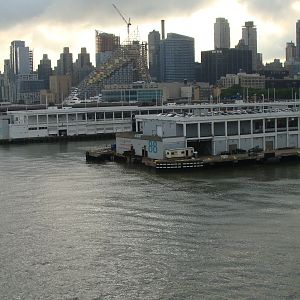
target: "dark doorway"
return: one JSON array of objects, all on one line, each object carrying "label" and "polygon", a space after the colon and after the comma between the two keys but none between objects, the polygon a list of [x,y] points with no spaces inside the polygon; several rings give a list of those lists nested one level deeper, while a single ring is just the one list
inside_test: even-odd
[{"label": "dark doorway", "polygon": [[202,140],[200,141],[188,141],[187,144],[188,147],[193,147],[194,149],[198,154],[198,156],[211,155],[212,155],[212,140]]},{"label": "dark doorway", "polygon": [[59,136],[67,136],[67,130],[59,130]]}]

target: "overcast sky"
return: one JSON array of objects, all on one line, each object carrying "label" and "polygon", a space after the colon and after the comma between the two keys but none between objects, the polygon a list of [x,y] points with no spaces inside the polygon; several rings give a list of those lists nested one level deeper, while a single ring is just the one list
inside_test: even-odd
[{"label": "overcast sky", "polygon": [[0,22],[0,69],[3,70],[3,60],[9,57],[9,48],[11,40],[26,40],[26,45],[34,50],[34,62],[36,67],[43,53],[47,53],[52,61],[52,66],[56,65],[56,61],[64,46],[69,46],[75,60],[81,47],[87,48],[93,62],[95,50],[94,41],[95,29],[120,35],[122,40],[126,38],[126,24],[112,7],[112,3],[116,4],[126,17],[130,17],[132,25],[131,31],[139,31],[141,39],[146,41],[148,33],[154,29],[160,31],[160,19],[166,19],[166,32],[174,32],[191,36],[195,38],[196,50],[196,58],[199,62],[201,50],[209,50],[213,48],[213,25],[217,17],[224,17],[228,19],[231,29],[231,47],[235,46],[241,37],[241,28],[245,21],[254,21],[257,26],[258,38],[258,51],[263,53],[263,61],[270,61],[276,58],[284,58],[286,41],[295,41],[295,24],[300,14],[300,1],[290,0],[190,0],[151,0],[146,1],[140,0],[35,0],[12,0],[8,1],[2,0],[0,6],[1,15]]}]

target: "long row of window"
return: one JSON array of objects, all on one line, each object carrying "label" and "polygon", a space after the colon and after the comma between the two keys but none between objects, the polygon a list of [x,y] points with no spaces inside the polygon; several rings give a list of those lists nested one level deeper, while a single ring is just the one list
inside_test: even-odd
[{"label": "long row of window", "polygon": [[[251,125],[251,120],[240,121],[240,127],[238,121],[227,121],[227,135],[229,136],[244,135],[266,133],[275,132],[277,129],[277,132],[292,131],[297,131],[299,128],[298,122],[298,118],[290,117],[291,118],[271,119],[265,119],[253,120]],[[226,136],[225,122],[215,122],[213,127],[211,123],[200,123],[200,135],[201,137],[222,136]],[[186,124],[186,136],[189,138],[194,138],[198,137],[198,124]]]},{"label": "long row of window", "polygon": [[[58,114],[48,115],[48,123],[66,122],[81,121],[109,120],[116,119],[130,119],[133,115],[137,115],[141,114],[144,115],[153,114],[157,114],[161,112],[161,110],[153,109],[149,109],[151,110],[131,111],[100,112],[84,113],[77,113],[77,119],[75,114]],[[36,115],[28,117],[28,124],[37,124],[37,117],[39,122],[40,123],[47,123],[47,115]]]}]

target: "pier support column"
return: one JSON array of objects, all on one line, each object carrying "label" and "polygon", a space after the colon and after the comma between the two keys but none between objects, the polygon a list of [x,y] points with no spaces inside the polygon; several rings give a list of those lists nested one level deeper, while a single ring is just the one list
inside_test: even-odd
[{"label": "pier support column", "polygon": [[225,143],[226,151],[228,151],[228,136],[227,123],[229,122],[225,121]]},{"label": "pier support column", "polygon": [[287,128],[287,147],[291,146],[289,144],[289,119],[287,116],[286,120]]},{"label": "pier support column", "polygon": [[238,141],[238,148],[241,149],[241,124],[240,126],[241,122],[242,121],[238,120],[238,138],[239,136]]}]

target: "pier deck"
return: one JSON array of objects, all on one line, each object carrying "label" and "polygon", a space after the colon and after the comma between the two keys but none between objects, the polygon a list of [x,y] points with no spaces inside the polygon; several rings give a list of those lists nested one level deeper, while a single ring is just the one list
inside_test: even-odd
[{"label": "pier deck", "polygon": [[159,170],[174,169],[187,169],[200,168],[208,166],[237,165],[247,163],[253,164],[262,162],[275,161],[279,161],[288,158],[300,159],[300,148],[286,149],[282,149],[249,154],[220,155],[214,156],[203,156],[196,158],[186,158],[176,159],[176,158],[160,160],[156,160],[144,157],[143,158],[135,156],[133,152],[129,151],[123,155],[119,155],[113,150],[109,148],[105,148],[86,152],[86,160],[89,162],[118,161],[138,162],[145,166]]}]

